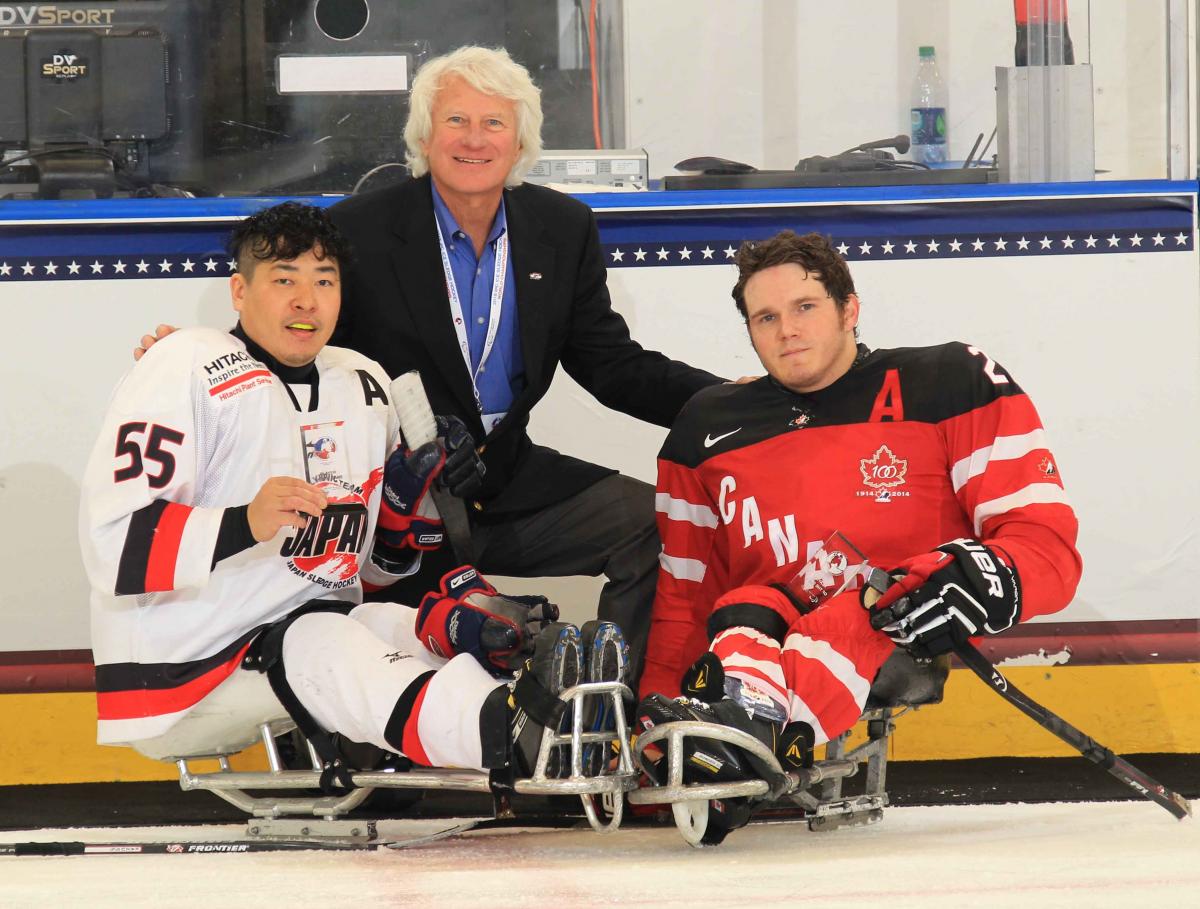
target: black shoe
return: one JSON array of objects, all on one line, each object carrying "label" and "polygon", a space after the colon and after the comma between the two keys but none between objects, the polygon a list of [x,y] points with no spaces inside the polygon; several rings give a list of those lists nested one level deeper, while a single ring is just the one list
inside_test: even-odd
[{"label": "black shoe", "polygon": [[[754,736],[773,752],[777,749],[779,728],[776,723],[751,717],[741,705],[729,697],[711,704],[689,699],[671,699],[659,694],[651,694],[638,705],[636,717],[639,726],[647,730],[672,721],[697,721],[734,728]],[[774,792],[786,786],[786,777],[752,753],[725,741],[688,736],[683,743],[683,779],[685,783],[723,783],[757,779],[765,780]],[[709,822],[702,843],[709,845],[719,844],[730,831],[748,824],[754,805],[747,797],[710,800]],[[667,783],[667,767],[664,744],[662,757],[650,767],[651,775],[659,785]]]},{"label": "black shoe", "polygon": [[[564,623],[550,623],[544,627],[535,640],[533,656],[528,659],[512,686],[510,730],[515,768],[520,775],[531,776],[535,768],[545,726],[570,729],[570,707],[558,697],[564,691],[579,684],[583,679],[583,649],[578,628]],[[547,776],[553,778],[569,776],[570,770],[570,746],[556,746],[551,750],[546,770]]]}]

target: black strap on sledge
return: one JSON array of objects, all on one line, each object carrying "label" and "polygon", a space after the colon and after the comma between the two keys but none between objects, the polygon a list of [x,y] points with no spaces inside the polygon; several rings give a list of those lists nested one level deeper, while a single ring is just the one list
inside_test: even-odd
[{"label": "black strap on sledge", "polygon": [[511,747],[510,712],[513,708],[510,705],[511,692],[506,685],[500,685],[488,695],[480,712],[480,734],[482,766],[489,770],[499,770],[508,767]]},{"label": "black strap on sledge", "polygon": [[532,718],[544,727],[557,725],[567,706],[558,696],[552,694],[534,677],[533,673],[527,671],[518,678],[513,688],[513,699],[516,706],[522,709]]},{"label": "black strap on sledge", "polygon": [[[523,713],[526,723],[532,722],[543,728],[557,728],[566,708],[565,702],[548,692],[529,670],[520,675],[513,686],[502,685],[493,690],[486,699],[480,714],[480,735],[483,767],[489,771],[489,784],[497,817],[512,817],[510,798],[515,789],[518,767],[516,735],[512,727]],[[534,771],[531,766],[526,772]]]},{"label": "black strap on sledge", "polygon": [[353,608],[354,604],[337,601],[312,600],[268,627],[251,645],[243,659],[242,668],[265,673],[272,690],[297,727],[312,745],[322,763],[322,771],[319,784],[321,791],[327,795],[342,795],[357,787],[353,781],[351,771],[336,745],[332,734],[321,727],[299,700],[288,683],[282,657],[283,637],[293,623],[303,615],[320,612],[335,612],[345,615]]}]

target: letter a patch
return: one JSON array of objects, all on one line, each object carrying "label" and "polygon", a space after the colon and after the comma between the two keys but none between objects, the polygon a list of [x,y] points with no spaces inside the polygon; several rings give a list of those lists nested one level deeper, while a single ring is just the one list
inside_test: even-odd
[{"label": "letter a patch", "polygon": [[897,369],[888,369],[879,392],[875,400],[869,422],[880,422],[886,419],[893,421],[900,422],[904,420],[904,409],[902,399],[899,373]]}]

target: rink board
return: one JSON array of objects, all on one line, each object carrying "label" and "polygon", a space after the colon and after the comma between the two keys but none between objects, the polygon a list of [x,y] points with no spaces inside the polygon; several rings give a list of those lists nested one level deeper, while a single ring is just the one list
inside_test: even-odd
[{"label": "rink board", "polygon": [[[1192,462],[1200,431],[1200,269],[1196,255],[1196,184],[1153,183],[756,193],[665,193],[593,197],[614,301],[641,343],[728,377],[761,372],[728,294],[735,276],[729,258],[741,240],[765,237],[783,227],[826,232],[846,250],[863,304],[862,340],[878,348],[969,340],[1005,366],[1035,401],[1049,432],[1069,495],[1080,517],[1085,574],[1076,601],[1041,631],[1005,642],[1008,656],[1043,663],[1057,680],[1088,676],[1092,699],[1110,706],[1090,731],[1104,739],[1131,732],[1133,750],[1198,750],[1195,708],[1171,719],[1165,706],[1143,725],[1129,717],[1154,700],[1182,707],[1173,687],[1195,681],[1193,662],[1199,655],[1200,489]],[[0,294],[15,343],[0,362],[0,381],[8,391],[0,416],[0,508],[8,528],[0,562],[6,580],[0,601],[7,622],[0,644],[0,718],[16,717],[37,733],[44,717],[61,717],[45,734],[83,744],[93,732],[86,581],[79,561],[75,527],[81,474],[111,389],[126,368],[135,339],[157,323],[231,325],[222,237],[231,222],[264,199],[97,204],[10,204],[0,215]],[[606,410],[561,373],[530,429],[535,440],[653,482],[654,456],[665,432]],[[71,771],[86,779],[147,778],[111,749],[95,749]],[[1037,754],[1042,746],[1016,726],[1011,734],[965,736],[986,754]],[[554,589],[581,619],[596,599],[591,579]],[[0,765],[44,783],[46,744]],[[945,743],[916,730],[924,720],[913,717],[912,757],[945,757]],[[977,708],[950,698],[929,723],[969,723]],[[1111,634],[1084,659],[1081,640],[1103,640],[1106,629],[1135,627],[1138,633]]]},{"label": "rink board", "polygon": [[[1200,664],[1170,665],[1005,668],[1006,676],[1026,693],[1118,753],[1200,753]],[[19,730],[19,734],[0,737],[0,785],[178,779],[174,766],[146,759],[130,749],[95,745],[95,695],[80,693],[15,694],[0,696],[0,729]],[[943,703],[914,710],[898,720],[889,755],[896,760],[937,760],[994,757],[1065,757],[1077,754],[996,695],[965,669],[951,672]],[[259,746],[233,758],[237,769],[267,769],[265,754]]]}]

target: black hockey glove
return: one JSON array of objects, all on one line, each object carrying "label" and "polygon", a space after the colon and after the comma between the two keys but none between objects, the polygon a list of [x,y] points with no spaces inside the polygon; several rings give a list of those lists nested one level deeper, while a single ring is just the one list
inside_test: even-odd
[{"label": "black hockey glove", "polygon": [[933,552],[913,557],[889,572],[896,582],[879,597],[872,587],[864,587],[863,603],[871,610],[871,624],[918,659],[928,659],[953,650],[972,636],[1002,632],[1020,620],[1021,608],[1020,582],[1016,570],[1005,564],[994,551],[978,541],[963,538],[943,545]]},{"label": "black hockey glove", "polygon": [[558,606],[539,596],[510,597],[501,595],[470,566],[462,566],[443,576],[438,591],[432,591],[424,596],[418,610],[416,629],[419,639],[434,654],[448,658],[464,653],[473,655],[484,668],[496,674],[510,672],[518,668],[533,651],[534,640],[545,624],[557,620],[559,613]]},{"label": "black hockey glove", "polygon": [[465,498],[472,496],[481,488],[486,469],[475,447],[475,441],[461,420],[455,416],[436,416],[437,433],[446,454],[445,466],[438,481],[455,496]]}]

